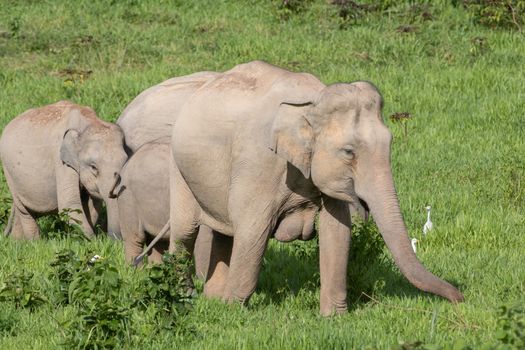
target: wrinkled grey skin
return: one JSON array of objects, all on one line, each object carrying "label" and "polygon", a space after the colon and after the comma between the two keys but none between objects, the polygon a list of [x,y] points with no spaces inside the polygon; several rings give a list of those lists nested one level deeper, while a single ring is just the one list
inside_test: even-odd
[{"label": "wrinkled grey skin", "polygon": [[72,219],[81,221],[84,232],[87,237],[93,237],[93,226],[97,221],[103,200],[106,204],[108,216],[108,233],[118,234],[119,220],[116,200],[109,198],[109,193],[114,181],[114,177],[128,158],[124,149],[123,133],[118,126],[98,119],[94,111],[87,107],[77,105],[67,101],[61,101],[44,107],[29,110],[12,120],[4,129],[0,142],[0,155],[7,182],[13,197],[11,216],[5,232],[17,239],[31,239],[38,238],[40,234],[36,220],[39,216],[63,210],[67,208],[74,210],[71,214]]},{"label": "wrinkled grey skin", "polygon": [[[169,220],[169,170],[170,146],[167,140],[160,139],[156,142],[147,143],[138,148],[135,153],[131,156],[120,172],[120,182],[112,191],[117,198],[119,211],[121,236],[124,244],[125,260],[131,263],[133,259],[142,253],[144,244],[156,236]],[[204,253],[195,257],[198,277],[204,278],[208,265],[209,258],[205,253],[209,254],[211,239],[211,231],[202,225],[197,244],[200,247],[198,251]],[[163,253],[168,249],[169,235],[166,233],[165,237],[161,237],[148,254],[148,261],[154,263],[161,263]]]},{"label": "wrinkled grey skin", "polygon": [[123,130],[127,147],[133,152],[143,145],[164,138],[170,138],[173,124],[181,108],[187,99],[201,86],[219,74],[215,72],[201,72],[186,76],[178,77],[167,80],[144,91],[135,98],[125,109],[116,122]]},{"label": "wrinkled grey skin", "polygon": [[226,253],[215,269],[211,266],[204,294],[221,297],[225,301],[247,302],[255,289],[263,255],[272,232],[278,223],[293,215],[314,218],[310,213],[319,210],[319,234],[321,290],[320,311],[323,316],[346,311],[347,264],[351,232],[349,205],[359,198],[367,204],[397,265],[410,282],[419,289],[440,295],[456,303],[464,298],[456,288],[427,271],[418,260],[411,247],[393,183],[390,160],[391,134],[381,119],[382,99],[376,87],[367,82],[325,85],[312,75],[287,71],[260,61],[255,61],[237,66],[200,87],[182,107],[174,126],[171,140],[173,156],[170,168],[170,223],[171,231],[170,250],[179,249],[180,243],[191,252],[199,224],[204,224],[216,231],[233,238],[233,242],[213,241],[211,250],[231,251],[231,256]]}]

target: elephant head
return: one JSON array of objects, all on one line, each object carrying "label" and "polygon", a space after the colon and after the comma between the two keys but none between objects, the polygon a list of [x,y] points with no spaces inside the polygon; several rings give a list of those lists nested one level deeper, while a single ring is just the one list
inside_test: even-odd
[{"label": "elephant head", "polygon": [[409,281],[419,289],[443,296],[453,302],[462,301],[464,297],[456,288],[427,271],[419,261],[411,248],[405,224],[400,209],[391,171],[390,152],[392,136],[381,117],[382,98],[377,88],[370,83],[361,81],[348,84],[335,84],[325,87],[320,93],[316,100],[298,104],[281,103],[272,128],[272,149],[302,172],[305,178],[310,178],[314,185],[327,196],[354,204],[356,197],[366,202],[397,265]]},{"label": "elephant head", "polygon": [[108,234],[113,237],[118,237],[120,232],[117,201],[109,195],[114,184],[116,176],[128,158],[124,148],[124,135],[119,126],[93,118],[88,118],[84,115],[72,110],[68,127],[64,134],[60,150],[60,155],[62,162],[73,169],[78,173],[80,184],[92,197],[103,200],[106,204],[108,219]]}]

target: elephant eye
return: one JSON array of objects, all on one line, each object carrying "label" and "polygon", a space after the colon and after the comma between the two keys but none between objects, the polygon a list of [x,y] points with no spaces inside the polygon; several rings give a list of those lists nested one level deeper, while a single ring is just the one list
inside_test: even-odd
[{"label": "elephant eye", "polygon": [[94,175],[98,175],[98,169],[95,164],[90,164],[89,167],[92,172]]},{"label": "elephant eye", "polygon": [[345,156],[351,159],[353,159],[355,156],[354,150],[353,149],[349,147],[345,147],[344,149],[343,147],[343,151],[345,155]]}]

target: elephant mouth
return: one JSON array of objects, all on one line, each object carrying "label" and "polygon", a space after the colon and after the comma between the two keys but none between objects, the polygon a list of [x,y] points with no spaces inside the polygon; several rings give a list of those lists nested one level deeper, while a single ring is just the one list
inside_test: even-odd
[{"label": "elephant mouth", "polygon": [[339,190],[323,190],[322,192],[326,195],[332,198],[340,200],[346,202],[351,203],[355,203],[355,198],[357,198],[352,196],[352,195],[345,191]]},{"label": "elephant mouth", "polygon": [[367,203],[367,202],[362,199],[358,197],[359,204],[360,204],[363,209],[364,213],[364,221],[367,222],[369,218],[370,214],[370,209]]},{"label": "elephant mouth", "polygon": [[327,195],[332,198],[338,199],[347,203],[353,208],[352,217],[356,212],[360,216],[363,221],[368,222],[370,214],[370,209],[367,202],[356,194],[355,192],[349,192],[341,190],[339,191],[322,191]]}]

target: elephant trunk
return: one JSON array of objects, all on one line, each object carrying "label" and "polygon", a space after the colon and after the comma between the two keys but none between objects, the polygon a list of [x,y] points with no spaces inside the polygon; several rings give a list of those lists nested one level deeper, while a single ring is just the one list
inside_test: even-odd
[{"label": "elephant trunk", "polygon": [[364,198],[368,204],[375,221],[387,246],[392,254],[395,262],[405,277],[416,287],[421,290],[439,295],[448,299],[453,303],[463,301],[464,297],[457,289],[447,282],[437,277],[425,269],[412,250],[407,231],[400,209],[391,173],[390,171],[385,171],[370,188],[372,188],[371,195]]},{"label": "elephant trunk", "polygon": [[120,227],[119,214],[117,199],[107,199],[106,204],[108,223],[108,236],[114,239],[121,239]]}]

